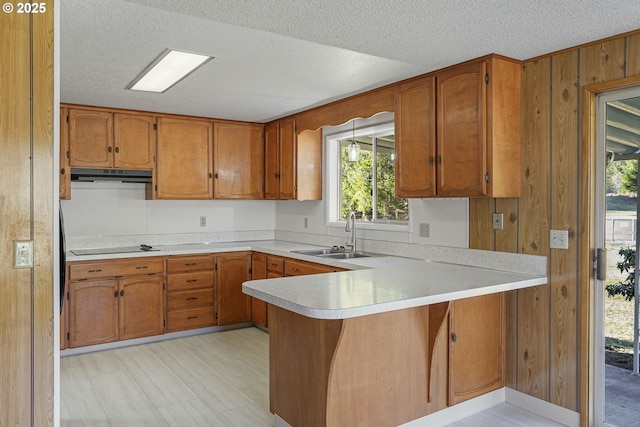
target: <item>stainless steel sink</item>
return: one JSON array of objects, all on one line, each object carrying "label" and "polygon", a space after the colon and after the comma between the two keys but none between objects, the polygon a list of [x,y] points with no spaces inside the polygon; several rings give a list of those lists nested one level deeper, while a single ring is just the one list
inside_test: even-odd
[{"label": "stainless steel sink", "polygon": [[344,252],[343,248],[342,250],[336,247],[336,248],[315,249],[313,250],[306,250],[290,251],[292,252],[306,255],[317,256],[322,256],[332,254],[339,254],[344,253]]},{"label": "stainless steel sink", "polygon": [[341,253],[335,253],[331,254],[321,255],[323,258],[342,259],[350,259],[355,258],[370,257],[375,256],[375,255],[362,252],[345,252]]},{"label": "stainless steel sink", "polygon": [[380,254],[369,253],[360,251],[354,252],[350,251],[346,251],[342,248],[336,247],[331,248],[326,248],[320,249],[306,250],[290,251],[292,252],[306,255],[315,256],[326,258],[337,259],[349,259],[366,257],[370,257],[381,256]]}]

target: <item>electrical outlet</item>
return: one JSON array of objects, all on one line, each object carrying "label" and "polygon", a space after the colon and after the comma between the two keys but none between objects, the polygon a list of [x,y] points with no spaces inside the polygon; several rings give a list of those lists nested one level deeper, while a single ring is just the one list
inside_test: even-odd
[{"label": "electrical outlet", "polygon": [[550,248],[563,249],[569,249],[568,234],[568,230],[550,230]]},{"label": "electrical outlet", "polygon": [[306,216],[304,219],[304,227],[305,229],[308,228],[308,219]]},{"label": "electrical outlet", "polygon": [[503,230],[504,228],[504,214],[502,213],[493,213],[493,229],[496,230]]},{"label": "electrical outlet", "polygon": [[420,223],[419,226],[419,233],[420,237],[424,237],[426,238],[430,237],[430,224],[428,223]]},{"label": "electrical outlet", "polygon": [[206,227],[206,216],[201,216],[200,219],[200,227]]}]

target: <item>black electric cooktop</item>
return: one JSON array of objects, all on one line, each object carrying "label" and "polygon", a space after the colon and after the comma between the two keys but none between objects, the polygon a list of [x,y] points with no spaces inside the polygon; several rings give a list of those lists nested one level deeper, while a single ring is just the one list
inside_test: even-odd
[{"label": "black electric cooktop", "polygon": [[145,252],[152,251],[159,251],[159,249],[155,249],[148,245],[143,244],[139,246],[119,247],[108,248],[86,249],[71,250],[70,252],[77,256],[90,255],[114,254],[125,253]]}]

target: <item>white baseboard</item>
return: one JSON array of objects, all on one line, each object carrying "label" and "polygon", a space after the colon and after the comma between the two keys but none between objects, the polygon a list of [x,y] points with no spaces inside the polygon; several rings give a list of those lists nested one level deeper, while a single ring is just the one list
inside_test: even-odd
[{"label": "white baseboard", "polygon": [[579,427],[580,423],[580,415],[579,413],[531,396],[510,388],[505,388],[506,393],[506,402],[537,414],[541,414],[546,418],[570,427]]},{"label": "white baseboard", "polygon": [[[571,427],[579,427],[580,423],[579,413],[561,407],[506,387],[447,408],[401,425],[400,427],[440,427],[448,425],[484,411],[502,403],[507,403],[541,415],[555,422]],[[275,414],[275,427],[293,427]]]},{"label": "white baseboard", "polygon": [[401,425],[401,427],[438,427],[447,425],[468,417],[505,402],[505,388],[494,391],[452,406],[446,408],[437,412]]}]

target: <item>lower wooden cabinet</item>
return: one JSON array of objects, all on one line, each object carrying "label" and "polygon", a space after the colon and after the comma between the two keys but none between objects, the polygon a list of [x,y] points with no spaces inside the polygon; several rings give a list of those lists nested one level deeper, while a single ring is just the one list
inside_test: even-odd
[{"label": "lower wooden cabinet", "polygon": [[251,280],[251,252],[239,252],[237,253],[228,253],[216,255],[217,310],[217,317],[218,325],[225,325],[251,321],[251,298],[242,292],[242,283]]},{"label": "lower wooden cabinet", "polygon": [[206,255],[184,256],[167,257],[167,332],[171,332],[215,325],[215,289],[214,256],[210,254]]},{"label": "lower wooden cabinet", "polygon": [[505,318],[505,300],[504,293],[499,293],[453,301],[450,310],[449,384],[449,406],[500,388],[504,386],[505,344],[506,323]]},{"label": "lower wooden cabinet", "polygon": [[69,296],[69,348],[106,343],[115,341],[162,334],[164,330],[163,277],[152,275],[121,279],[80,281],[70,283]]},{"label": "lower wooden cabinet", "polygon": [[[255,298],[251,298],[251,320],[258,325],[265,327],[268,327],[267,312],[267,302]],[[267,255],[260,253],[252,253],[252,273],[251,278],[254,280],[263,279],[267,279]]]}]

